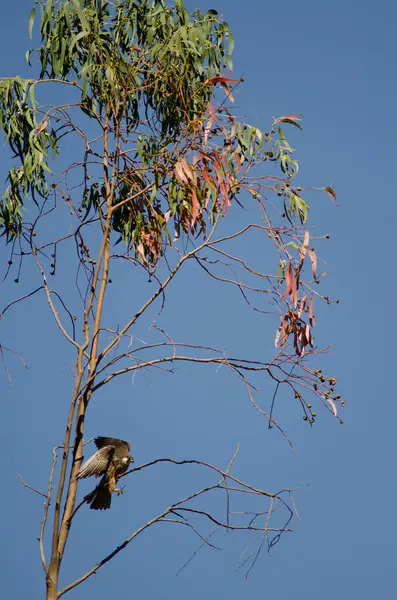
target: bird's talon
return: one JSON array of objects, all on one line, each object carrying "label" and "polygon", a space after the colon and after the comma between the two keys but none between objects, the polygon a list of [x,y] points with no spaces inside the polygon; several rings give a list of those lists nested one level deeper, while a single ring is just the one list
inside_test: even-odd
[{"label": "bird's talon", "polygon": [[117,488],[116,487],[115,492],[117,492],[118,495],[122,495],[124,493],[122,489]]}]

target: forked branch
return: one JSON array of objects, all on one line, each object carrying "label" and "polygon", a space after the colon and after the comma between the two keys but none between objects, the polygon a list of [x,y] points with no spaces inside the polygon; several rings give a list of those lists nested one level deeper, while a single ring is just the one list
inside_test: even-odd
[{"label": "forked branch", "polygon": [[[111,552],[84,574],[66,586],[58,592],[57,598],[84,582],[115,557],[144,531],[156,523],[166,522],[185,525],[199,538],[202,543],[212,548],[220,548],[208,542],[208,534],[200,532],[200,525],[190,521],[196,517],[203,517],[219,529],[260,534],[262,544],[267,540],[269,548],[277,542],[282,534],[293,531],[288,527],[293,517],[293,511],[284,498],[284,494],[290,494],[291,490],[283,490],[277,493],[272,493],[253,486],[231,475],[230,470],[238,452],[238,447],[226,470],[221,469],[207,462],[193,459],[189,460],[177,460],[169,458],[159,458],[131,469],[121,477],[124,477],[156,465],[167,463],[178,465],[196,465],[220,475],[220,481],[204,487],[175,502],[156,516],[139,527]],[[248,495],[254,498],[267,498],[270,502],[269,509],[265,511],[261,510],[253,512],[233,513],[231,509],[231,496],[240,493]],[[222,519],[210,511],[201,509],[191,505],[193,501],[197,501],[201,497],[218,490],[225,494],[226,508],[226,518]],[[282,527],[270,527],[270,517],[274,512],[274,502],[279,502],[287,510]],[[246,516],[246,522],[238,523],[234,521],[235,515]],[[85,498],[77,507],[82,507]],[[264,524],[258,523],[261,518]]]}]

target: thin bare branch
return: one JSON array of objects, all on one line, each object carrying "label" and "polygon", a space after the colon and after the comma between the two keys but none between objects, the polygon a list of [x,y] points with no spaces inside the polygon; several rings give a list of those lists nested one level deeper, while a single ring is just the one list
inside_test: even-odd
[{"label": "thin bare branch", "polygon": [[31,297],[41,290],[45,288],[44,287],[43,285],[33,291],[23,296],[22,296],[11,302],[6,306],[0,314],[0,319],[2,318],[8,309],[14,305],[19,303],[26,299]]},{"label": "thin bare branch", "polygon": [[57,459],[57,450],[62,446],[56,446],[53,450],[53,461],[49,479],[48,487],[46,497],[46,501],[44,505],[44,510],[43,517],[40,528],[39,542],[40,548],[40,552],[42,564],[44,571],[47,572],[47,565],[45,556],[44,545],[44,539],[45,529],[47,521],[49,508],[50,507],[53,481]]},{"label": "thin bare branch", "polygon": [[216,230],[220,215],[217,215],[216,219],[208,238],[197,247],[183,256],[181,258],[170,274],[151,297],[149,298],[135,314],[108,345],[99,355],[98,362],[102,360],[119,341],[123,335],[125,335],[137,320],[153,303],[157,299],[159,295],[163,293],[166,288],[173,279],[185,262],[192,257],[209,244]]},{"label": "thin bare branch", "polygon": [[202,357],[178,356],[171,356],[145,361],[141,361],[137,364],[126,367],[110,374],[92,388],[95,391],[116,377],[131,372],[141,369],[164,363],[175,362],[182,362],[202,364],[215,364],[228,366],[233,370],[241,369],[254,372],[269,371],[269,366],[263,362],[261,366],[259,363],[250,365],[249,361],[232,358],[222,357],[210,357],[206,358]]},{"label": "thin bare branch", "polygon": [[127,547],[130,542],[149,527],[155,523],[160,521],[170,513],[172,509],[172,506],[143,525],[127,538],[112,552],[99,562],[91,569],[85,573],[85,574],[66,586],[57,593],[57,598],[59,598],[67,592],[79,585],[93,575],[120,552]]},{"label": "thin bare branch", "polygon": [[[168,458],[159,458],[133,468],[121,475],[120,479],[134,472],[136,472],[159,463],[169,463],[177,465],[185,465],[194,464],[205,467],[217,473],[222,476],[222,480],[227,478],[245,488],[264,496],[272,498],[279,495],[278,494],[274,494],[259,489],[238,479],[230,474],[207,462],[194,459],[179,460]],[[184,499],[185,502],[187,499]]]},{"label": "thin bare branch", "polygon": [[18,474],[19,479],[22,485],[27,488],[31,490],[39,495],[45,497],[43,498],[47,498],[47,494],[44,493],[30,485],[25,482],[22,478],[20,474]]},{"label": "thin bare branch", "polygon": [[203,547],[207,545],[208,545],[212,548],[222,551],[222,548],[215,546],[214,545],[209,543],[209,539],[215,534],[219,531],[220,527],[218,527],[212,531],[203,541],[199,546],[197,549],[188,559],[177,572],[176,575],[178,576],[189,564],[195,557],[201,549]]}]

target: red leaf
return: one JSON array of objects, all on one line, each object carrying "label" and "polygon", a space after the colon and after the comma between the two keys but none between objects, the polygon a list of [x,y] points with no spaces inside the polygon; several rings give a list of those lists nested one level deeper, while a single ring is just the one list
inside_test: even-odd
[{"label": "red leaf", "polygon": [[37,136],[43,131],[46,129],[49,123],[49,121],[48,119],[44,119],[40,124],[38,128],[34,131],[34,135]]},{"label": "red leaf", "polygon": [[280,346],[282,347],[286,342],[289,336],[290,331],[289,328],[287,321],[287,317],[284,317],[284,319],[282,327],[282,340]]},{"label": "red leaf", "polygon": [[219,75],[217,75],[210,78],[205,81],[205,84],[212,83],[216,83],[235,82],[239,82],[242,80],[228,77],[226,77]]},{"label": "red leaf", "polygon": [[174,173],[176,177],[179,181],[183,183],[188,184],[189,182],[184,172],[182,165],[182,161],[178,161],[175,165],[174,169]]},{"label": "red leaf", "polygon": [[148,264],[146,258],[144,250],[143,244],[140,242],[137,247],[137,250],[144,264]]},{"label": "red leaf", "polygon": [[207,143],[210,130],[211,130],[213,124],[214,118],[211,116],[209,120],[207,122],[206,126],[204,130],[204,139],[205,143]]},{"label": "red leaf", "polygon": [[241,79],[237,79],[229,77],[225,77],[220,75],[216,75],[206,80],[205,83],[206,85],[211,84],[215,84],[220,83],[224,90],[226,94],[226,95],[231,102],[234,102],[234,99],[227,85],[227,82],[233,82],[238,83],[243,80]]},{"label": "red leaf", "polygon": [[[210,160],[208,156],[200,152],[200,156],[202,164],[202,174],[205,181],[212,189],[216,192],[217,189],[213,178],[208,172],[207,167],[206,160]],[[209,200],[209,198],[207,198],[205,206],[205,208],[207,207]]]},{"label": "red leaf", "polygon": [[323,188],[328,194],[332,201],[333,200],[335,203],[337,197],[336,192],[331,187],[327,186]]},{"label": "red leaf", "polygon": [[298,340],[298,336],[296,332],[295,331],[294,337],[294,341],[293,346],[294,344],[294,349],[297,355],[300,356],[301,354],[300,349],[299,351]]},{"label": "red leaf", "polygon": [[216,187],[215,183],[213,179],[209,174],[206,168],[203,171],[203,177],[204,179],[213,190],[216,191]]},{"label": "red leaf", "polygon": [[241,161],[241,157],[239,153],[237,152],[235,152],[234,155],[236,160],[237,166],[237,173],[238,175],[240,171],[242,166]]},{"label": "red leaf", "polygon": [[182,159],[182,167],[187,178],[189,182],[189,183],[193,183],[196,184],[196,177],[195,172],[192,166],[184,159],[183,161]]},{"label": "red leaf", "polygon": [[192,201],[192,219],[190,225],[192,229],[197,219],[197,217],[199,213],[199,202],[197,196],[196,190],[194,187],[192,190],[192,197],[191,195]]},{"label": "red leaf", "polygon": [[301,125],[297,122],[303,120],[300,118],[304,115],[300,114],[293,114],[285,116],[280,117],[275,120],[273,125],[275,125],[280,122],[285,122],[293,125],[299,128],[300,129],[302,129]]},{"label": "red leaf", "polygon": [[[221,158],[219,154],[216,150],[213,150],[213,155],[215,159],[217,165],[220,167],[222,166],[222,163]],[[214,166],[214,162],[212,159],[212,163]],[[214,167],[215,169],[215,166]]]},{"label": "red leaf", "polygon": [[303,243],[299,251],[301,263],[304,259],[306,254],[310,238],[310,235],[308,231],[305,231],[305,234]]},{"label": "red leaf", "polygon": [[337,416],[337,409],[335,404],[334,401],[327,396],[325,396],[325,398],[332,408],[332,410],[334,414],[334,416]]},{"label": "red leaf", "polygon": [[228,190],[228,181],[226,177],[227,183],[225,182],[221,156],[216,150],[213,150],[214,159],[210,159],[213,167],[217,176],[218,185],[221,192],[224,198],[225,212],[224,214],[226,214],[231,203],[230,202]]},{"label": "red leaf", "polygon": [[315,326],[316,324],[313,312],[313,294],[310,298],[309,305],[309,319],[311,326]]},{"label": "red leaf", "polygon": [[216,117],[216,113],[211,103],[208,103],[207,107],[210,113],[212,118],[215,119]]},{"label": "red leaf", "polygon": [[182,159],[176,162],[174,169],[174,173],[177,178],[183,183],[187,184],[192,183],[196,184],[196,178],[195,173],[191,165],[187,161],[186,159]]},{"label": "red leaf", "polygon": [[275,347],[278,347],[278,343],[280,339],[281,335],[281,330],[282,332],[281,326],[277,329],[275,339],[274,341]]},{"label": "red leaf", "polygon": [[317,279],[316,275],[317,263],[317,258],[315,253],[313,249],[312,248],[308,248],[307,250],[312,263],[312,273],[315,280]]},{"label": "red leaf", "polygon": [[287,269],[285,275],[286,289],[282,297],[282,300],[285,300],[287,296],[291,294],[292,290],[292,281],[293,277],[292,266],[290,262]]},{"label": "red leaf", "polygon": [[292,289],[291,298],[294,304],[294,308],[295,307],[297,306],[298,298],[298,283],[297,278],[293,275],[292,285]]},{"label": "red leaf", "polygon": [[220,186],[224,199],[224,207],[225,205],[224,214],[226,214],[227,213],[231,203],[230,203],[227,186],[226,185],[224,180],[222,179],[220,182]]},{"label": "red leaf", "polygon": [[305,308],[307,300],[307,295],[305,294],[302,299],[300,305],[298,313],[298,318],[300,318]]},{"label": "red leaf", "polygon": [[231,92],[226,84],[226,83],[221,82],[221,85],[224,90],[227,97],[233,104],[234,102],[234,98]]},{"label": "red leaf", "polygon": [[312,348],[313,346],[311,332],[309,324],[306,324],[305,334],[307,341],[310,345]]}]

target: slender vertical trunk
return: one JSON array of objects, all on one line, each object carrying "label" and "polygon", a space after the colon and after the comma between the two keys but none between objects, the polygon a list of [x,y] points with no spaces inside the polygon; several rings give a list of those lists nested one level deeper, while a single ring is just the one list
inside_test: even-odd
[{"label": "slender vertical trunk", "polygon": [[[77,484],[76,475],[79,468],[82,455],[85,414],[92,392],[98,360],[98,352],[99,336],[105,296],[109,273],[111,224],[112,220],[113,187],[110,181],[108,159],[109,150],[108,145],[109,127],[108,118],[106,118],[104,133],[104,178],[106,193],[106,204],[107,208],[106,221],[104,226],[102,243],[97,262],[97,267],[92,284],[91,294],[85,309],[84,320],[85,343],[79,348],[78,363],[78,374],[72,403],[70,408],[64,443],[64,452],[59,486],[56,499],[52,551],[51,559],[46,577],[46,600],[56,600],[58,592],[58,584],[59,572],[65,548],[69,535],[77,491]],[[65,485],[67,461],[69,451],[71,430],[74,415],[75,421],[74,446],[72,456],[72,462],[68,485],[66,487],[66,497],[63,515],[60,520],[61,501]],[[83,363],[83,356],[90,343],[89,362],[85,391],[80,395],[82,382],[84,374]],[[96,307],[92,332],[89,331],[89,316],[94,304],[97,291]],[[78,398],[77,412],[75,416],[77,399]]]}]

